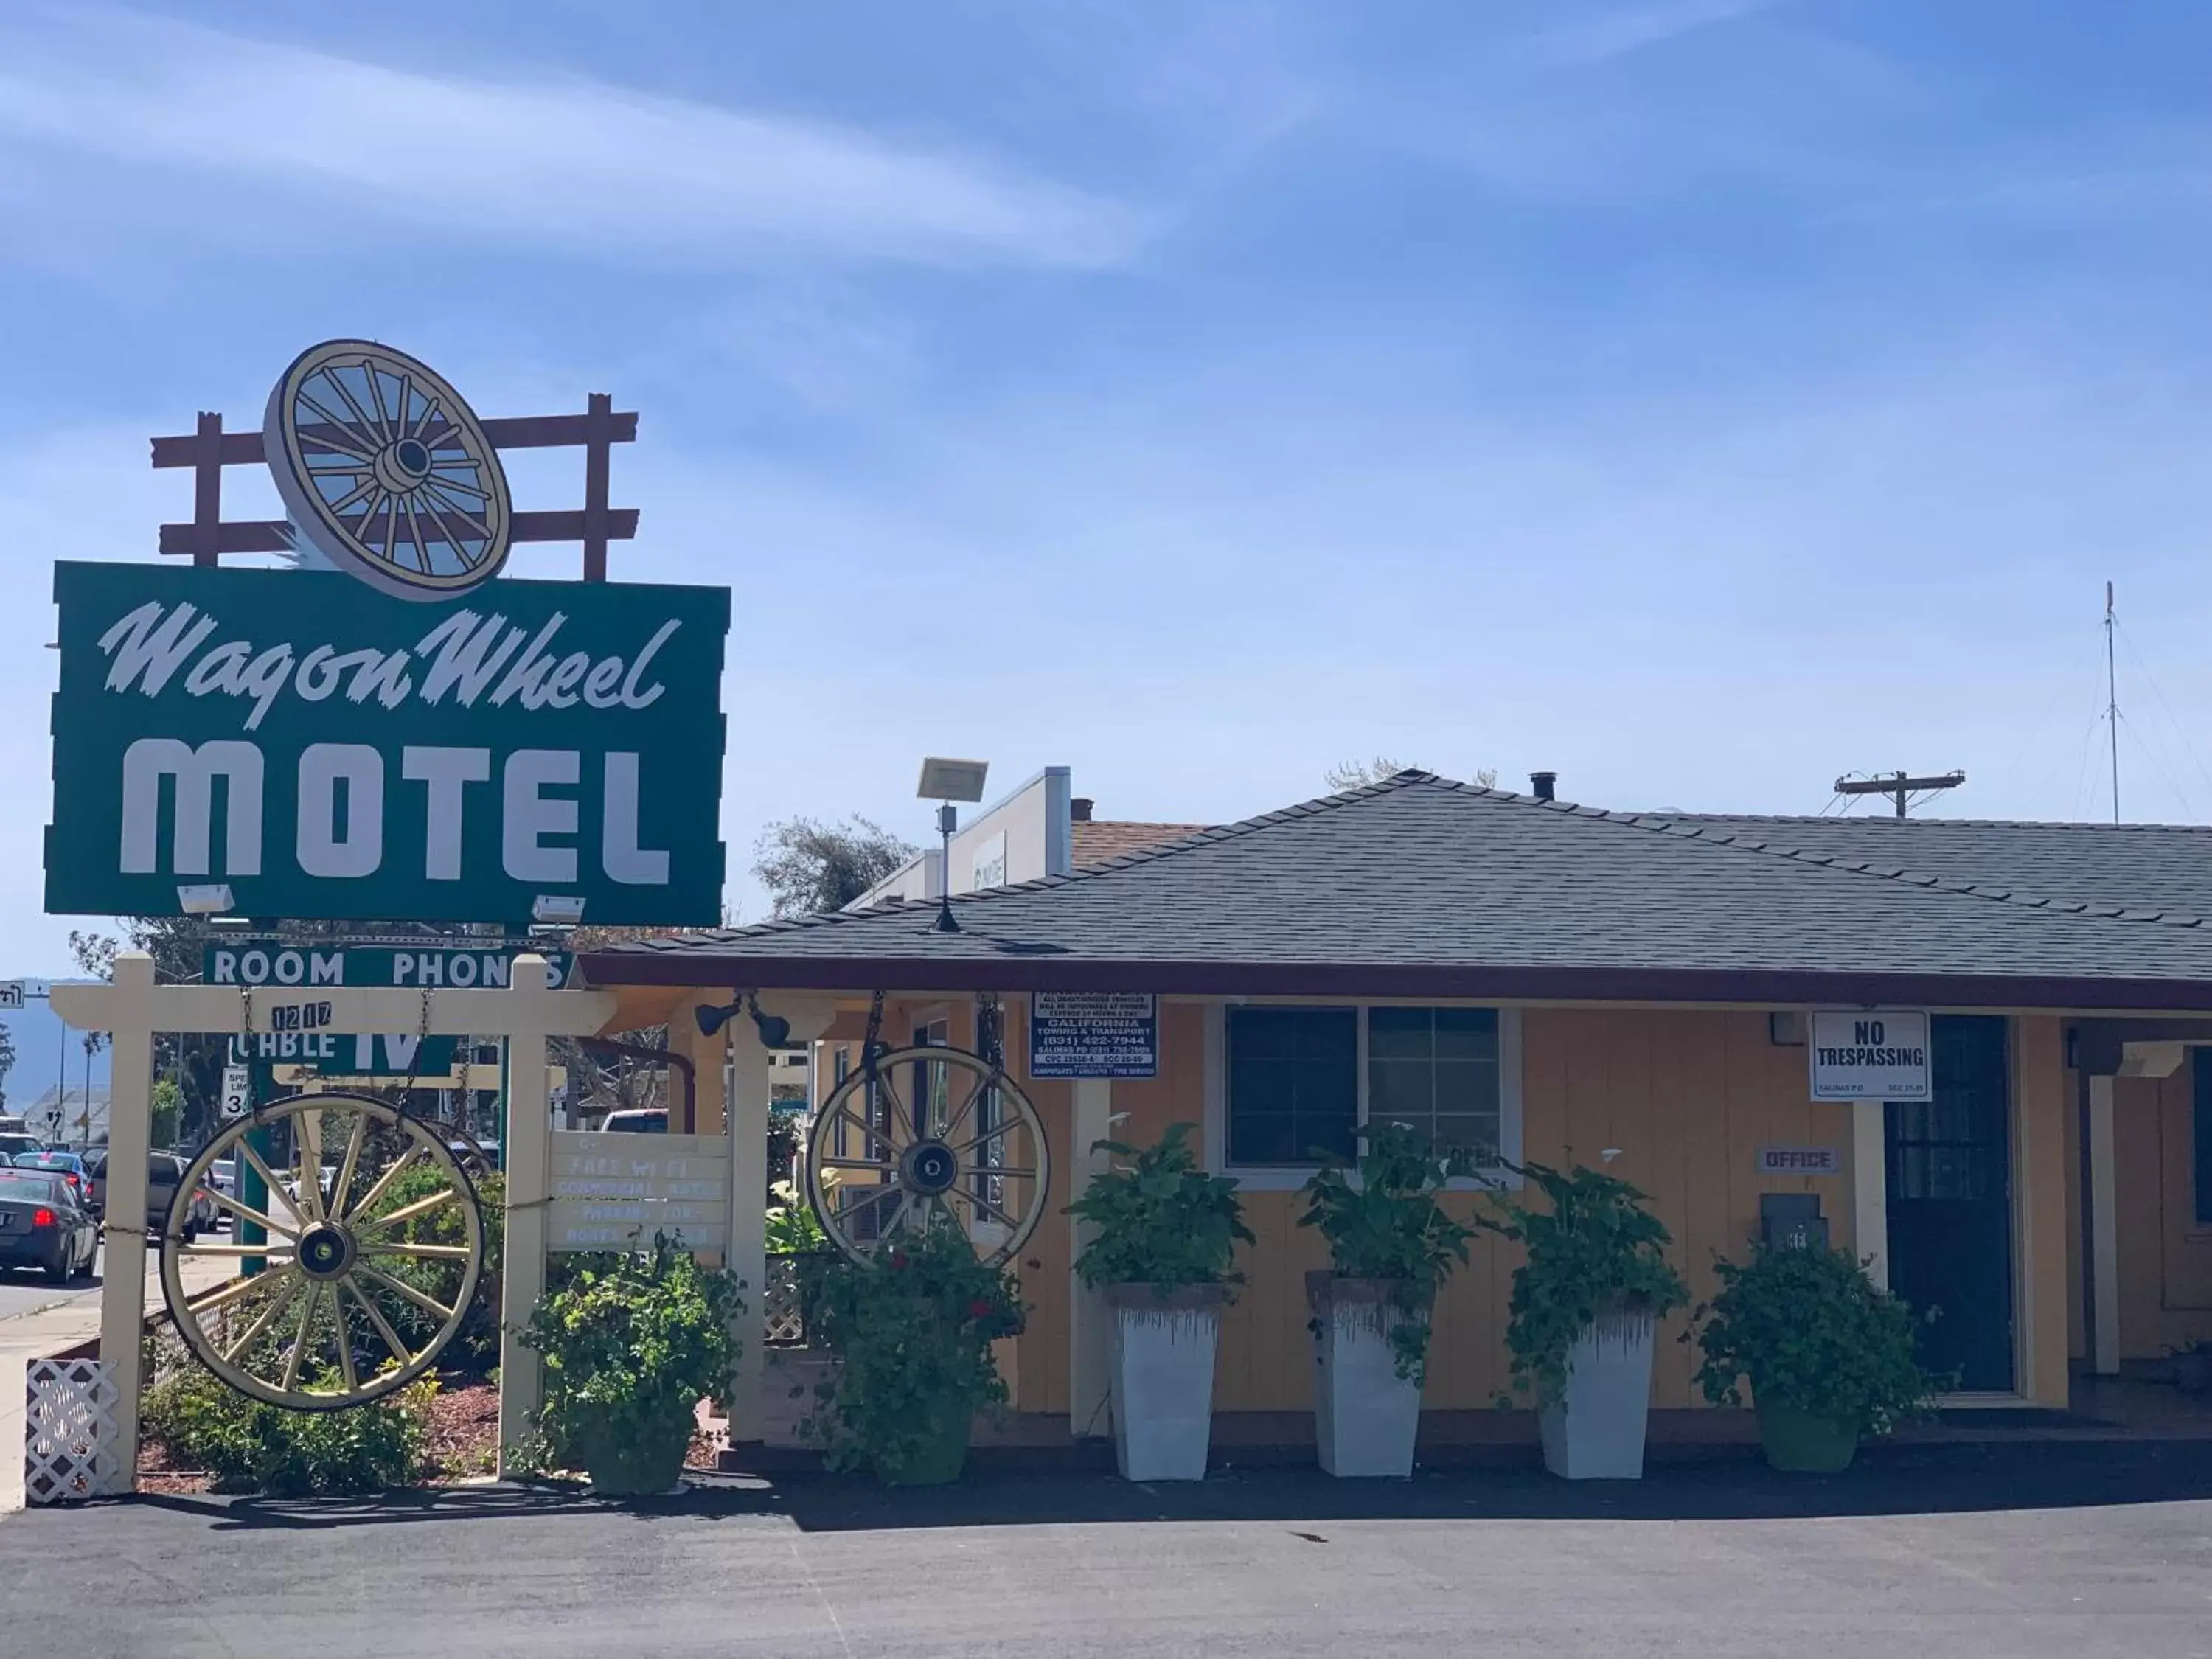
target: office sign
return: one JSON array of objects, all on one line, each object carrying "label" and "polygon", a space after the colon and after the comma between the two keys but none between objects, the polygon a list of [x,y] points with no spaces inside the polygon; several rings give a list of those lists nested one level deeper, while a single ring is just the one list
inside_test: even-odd
[{"label": "office sign", "polygon": [[1035,992],[1031,996],[1030,1030],[1030,1074],[1035,1078],[1150,1078],[1158,1069],[1158,1021],[1156,999],[1150,993]]},{"label": "office sign", "polygon": [[724,726],[718,699],[730,604],[726,588],[499,580],[458,599],[410,604],[333,573],[64,562],[56,565],[61,678],[52,709],[54,817],[47,833],[46,909],[53,914],[178,915],[189,909],[311,919],[527,922],[544,899],[595,923],[712,923],[719,920],[725,854],[717,828]]},{"label": "office sign", "polygon": [[230,1040],[229,1066],[270,1067],[281,1065],[309,1066],[327,1076],[404,1079],[410,1076],[435,1082],[452,1074],[457,1055],[459,1039],[450,1036],[347,1033],[316,1029],[286,1029],[233,1035]]},{"label": "office sign", "polygon": [[364,986],[434,988],[506,988],[510,982],[514,957],[528,951],[546,957],[554,988],[567,988],[574,971],[574,955],[567,951],[547,951],[532,943],[489,943],[481,946],[448,946],[429,942],[422,945],[290,943],[271,939],[244,939],[210,944],[203,951],[203,981],[211,985],[329,987]]},{"label": "office sign", "polygon": [[1759,1146],[1755,1150],[1755,1173],[1761,1176],[1836,1176],[1844,1173],[1841,1148],[1831,1146]]},{"label": "office sign", "polygon": [[1932,1073],[1929,1036],[1929,1016],[1924,1010],[1885,1010],[1815,1011],[1809,1018],[1808,1044],[1811,1097],[1818,1102],[1866,1100],[1923,1102],[1932,1099]]},{"label": "office sign", "polygon": [[550,1201],[548,1207],[548,1249],[556,1251],[623,1250],[649,1244],[656,1232],[665,1232],[696,1252],[726,1253],[729,1237],[730,1164],[726,1139],[718,1136],[556,1130],[550,1136]]}]

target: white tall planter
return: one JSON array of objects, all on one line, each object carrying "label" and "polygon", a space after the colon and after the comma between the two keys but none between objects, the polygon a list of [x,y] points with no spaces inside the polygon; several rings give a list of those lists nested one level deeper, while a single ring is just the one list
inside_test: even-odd
[{"label": "white tall planter", "polygon": [[1307,1273],[1307,1297],[1315,1327],[1316,1432],[1321,1467],[1334,1476],[1363,1478],[1409,1478],[1420,1415],[1421,1391],[1419,1382],[1397,1374],[1391,1331],[1415,1316],[1393,1304],[1393,1281],[1342,1278],[1325,1271]]},{"label": "white tall planter", "polygon": [[1626,1310],[1600,1319],[1584,1331],[1569,1351],[1567,1378],[1560,1401],[1540,1410],[1540,1426],[1545,1466],[1552,1474],[1568,1479],[1639,1479],[1643,1474],[1650,1407],[1655,1319],[1649,1310]]},{"label": "white tall planter", "polygon": [[1228,1296],[1224,1286],[1182,1287],[1163,1291],[1147,1284],[1109,1286],[1105,1295],[1112,1313],[1109,1339],[1110,1385],[1117,1465],[1123,1478],[1136,1481],[1197,1480],[1205,1477],[1208,1458],[1220,1310]]}]

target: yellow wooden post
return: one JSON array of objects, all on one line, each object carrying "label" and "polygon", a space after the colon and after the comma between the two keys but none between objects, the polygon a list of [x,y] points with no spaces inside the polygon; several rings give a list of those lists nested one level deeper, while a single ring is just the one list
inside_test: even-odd
[{"label": "yellow wooden post", "polygon": [[[502,1283],[498,1476],[507,1479],[520,1442],[532,1429],[543,1395],[540,1354],[520,1341],[515,1333],[527,1322],[543,1294],[545,1277],[550,1139],[545,1032],[516,1029],[510,1036],[507,1111],[507,1203]],[[514,960],[507,995],[544,994],[550,978],[544,957],[527,953]]]},{"label": "yellow wooden post", "polygon": [[[1071,1217],[1069,1297],[1070,1362],[1070,1431],[1076,1437],[1106,1435],[1112,1431],[1106,1409],[1109,1394],[1110,1312],[1103,1292],[1087,1289],[1073,1267],[1097,1231],[1092,1224]],[[1106,1079],[1078,1079],[1072,1085],[1071,1136],[1067,1150],[1070,1200],[1080,1200],[1092,1178],[1109,1168],[1109,1155],[1091,1150],[1096,1143],[1110,1136],[1113,1084]]]},{"label": "yellow wooden post", "polygon": [[129,952],[118,955],[112,975],[117,1005],[112,1048],[100,1351],[118,1389],[116,1413],[119,1447],[110,1492],[125,1494],[133,1490],[143,1365],[144,1291],[151,1106],[154,961],[147,952]]}]

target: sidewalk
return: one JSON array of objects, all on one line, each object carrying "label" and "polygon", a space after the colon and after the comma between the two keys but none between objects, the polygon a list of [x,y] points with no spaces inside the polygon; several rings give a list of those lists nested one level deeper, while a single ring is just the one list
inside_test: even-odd
[{"label": "sidewalk", "polygon": [[[53,1301],[32,1311],[0,1319],[0,1514],[22,1508],[27,1401],[26,1367],[31,1359],[95,1352],[100,1325],[102,1291],[97,1288],[64,1291],[57,1286]],[[187,1261],[184,1271],[186,1292],[195,1297],[232,1276],[238,1270],[235,1258],[201,1257]],[[149,1256],[144,1303],[149,1323],[167,1310],[157,1260]]]}]

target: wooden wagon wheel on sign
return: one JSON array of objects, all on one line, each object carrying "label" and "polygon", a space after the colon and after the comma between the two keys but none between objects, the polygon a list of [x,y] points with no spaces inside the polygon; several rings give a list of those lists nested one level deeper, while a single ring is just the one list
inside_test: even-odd
[{"label": "wooden wagon wheel on sign", "polygon": [[875,1055],[836,1087],[817,1114],[809,1136],[805,1164],[808,1197],[832,1243],[848,1257],[862,1260],[884,1245],[948,1222],[961,1230],[984,1261],[1001,1265],[1019,1252],[1041,1221],[1049,1183],[1048,1151],[1040,1118],[1031,1103],[1003,1072],[975,1054],[926,1044]]},{"label": "wooden wagon wheel on sign", "polygon": [[427,601],[449,598],[496,574],[506,558],[513,527],[508,484],[496,452],[477,417],[449,384],[418,360],[374,342],[341,340],[314,346],[294,362],[272,391],[264,418],[265,459],[294,525],[314,547],[370,585],[398,598]]},{"label": "wooden wagon wheel on sign", "polygon": [[[179,1334],[192,1352],[228,1386],[278,1407],[328,1411],[368,1403],[422,1376],[463,1327],[483,1266],[484,1225],[473,1184],[441,1135],[407,1114],[366,1094],[333,1092],[282,1098],[228,1126],[189,1165],[179,1194],[207,1188],[221,1209],[266,1230],[266,1243],[211,1243],[184,1237],[191,1203],[174,1205],[161,1241],[163,1289]],[[182,1268],[192,1257],[259,1258],[263,1269],[188,1298]],[[266,1211],[214,1190],[210,1171],[223,1158],[255,1170],[270,1190]],[[289,1146],[289,1176],[279,1175],[247,1137],[258,1130]]]}]

